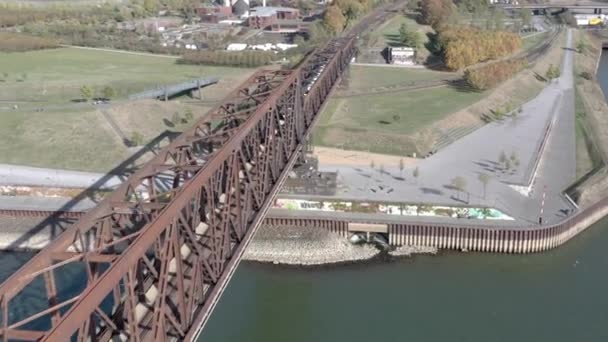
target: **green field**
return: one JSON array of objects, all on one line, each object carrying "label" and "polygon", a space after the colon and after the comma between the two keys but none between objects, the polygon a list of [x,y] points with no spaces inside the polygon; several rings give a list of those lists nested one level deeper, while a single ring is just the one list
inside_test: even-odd
[{"label": "green field", "polygon": [[77,112],[64,111],[60,112],[45,112],[41,113],[11,112],[1,113],[0,136],[0,163],[72,169],[90,171],[108,171],[127,156],[126,149],[115,136],[101,116],[94,112]]},{"label": "green field", "polygon": [[[101,113],[90,104],[70,102],[81,97],[80,88],[83,84],[99,90],[106,86],[114,88],[122,99],[131,93],[158,85],[183,81],[193,77],[218,76],[220,83],[203,89],[205,100],[219,100],[252,73],[254,69],[177,65],[174,58],[68,48],[58,49],[20,53],[0,54],[0,77],[5,80],[0,83],[0,163],[6,163],[90,171],[109,171],[129,155],[128,151]],[[180,130],[185,127],[168,127],[165,122],[178,112],[184,115],[187,106],[174,101],[164,102],[149,100],[137,102],[116,101],[109,111],[125,134],[141,133],[147,140],[166,130]],[[204,106],[194,106],[193,111],[194,117],[201,117],[208,107]],[[16,104],[19,110],[13,110]]]},{"label": "green field", "polygon": [[[86,85],[100,91],[107,86],[112,87],[122,99],[129,94],[138,92],[161,85],[179,82],[198,77],[215,76],[221,78],[223,84],[232,84],[251,71],[247,69],[183,65],[176,64],[173,58],[140,55],[122,53],[71,48],[16,53],[0,53],[0,70],[1,84],[0,101],[14,102],[27,101],[59,103],[81,98],[80,87]],[[222,92],[221,87],[210,87],[207,94],[212,97]]]},{"label": "green field", "polygon": [[[315,144],[325,146],[399,155],[409,155],[414,152],[419,153],[417,132],[452,113],[466,107],[482,98],[485,94],[447,86],[419,90],[395,92],[331,99],[322,113],[313,135]],[[385,72],[392,73],[390,82],[400,81],[405,82],[411,79],[424,80],[427,76],[431,79],[437,76],[435,72],[422,70],[373,67],[356,67],[351,73],[350,85],[357,87],[373,81],[364,79]],[[383,78],[377,75],[377,79]]]},{"label": "green field", "polygon": [[454,73],[434,71],[423,69],[406,68],[384,67],[373,67],[353,65],[350,69],[349,89],[354,90],[364,90],[372,88],[396,85],[406,85],[419,82],[445,79],[454,76]]},{"label": "green field", "polygon": [[522,47],[524,50],[528,50],[539,45],[550,36],[550,32],[548,31],[545,32],[532,34],[532,35],[522,37]]}]

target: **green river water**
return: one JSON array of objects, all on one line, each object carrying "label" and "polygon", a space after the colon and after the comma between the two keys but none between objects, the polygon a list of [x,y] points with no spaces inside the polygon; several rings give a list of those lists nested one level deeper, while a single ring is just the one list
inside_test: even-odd
[{"label": "green river water", "polygon": [[608,220],[603,220],[560,248],[540,254],[516,255],[469,253],[442,253],[436,256],[419,256],[407,259],[311,269],[292,268],[243,262],[239,267],[198,341],[231,342],[243,341],[262,342],[303,342],[324,341],[347,342],[392,341],[458,341],[469,342],[512,341],[608,341]]}]

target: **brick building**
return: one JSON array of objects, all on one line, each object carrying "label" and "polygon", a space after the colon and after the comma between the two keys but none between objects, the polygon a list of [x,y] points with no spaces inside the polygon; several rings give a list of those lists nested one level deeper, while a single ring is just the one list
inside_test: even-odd
[{"label": "brick building", "polygon": [[299,10],[297,9],[285,7],[255,7],[250,10],[248,21],[249,27],[257,29],[272,29],[273,27],[280,27],[281,21],[293,21],[299,19]]}]

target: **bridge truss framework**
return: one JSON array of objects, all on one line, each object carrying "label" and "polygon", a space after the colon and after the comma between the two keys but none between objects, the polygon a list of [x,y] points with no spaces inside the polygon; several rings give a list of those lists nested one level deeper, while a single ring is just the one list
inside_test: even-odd
[{"label": "bridge truss framework", "polygon": [[[331,40],[325,47],[314,52],[296,70],[265,70],[257,72],[191,128],[167,146],[94,209],[89,212],[23,266],[0,286],[0,335],[3,340],[54,341],[99,341],[192,340],[205,323],[234,271],[246,246],[253,236],[289,170],[295,162],[323,104],[355,53],[355,35]],[[67,269],[77,269],[87,285],[79,288],[61,276]],[[30,289],[39,289],[37,307],[19,308]]]}]

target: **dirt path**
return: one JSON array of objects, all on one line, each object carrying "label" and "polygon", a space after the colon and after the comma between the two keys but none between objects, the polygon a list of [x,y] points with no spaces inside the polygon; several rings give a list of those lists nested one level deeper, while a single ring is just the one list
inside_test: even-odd
[{"label": "dirt path", "polygon": [[387,167],[398,167],[401,159],[403,162],[405,167],[410,167],[416,165],[419,161],[419,159],[407,157],[403,157],[366,152],[358,151],[352,151],[326,147],[315,146],[313,154],[318,158],[320,165],[368,166],[373,161],[376,166],[383,165]]}]

